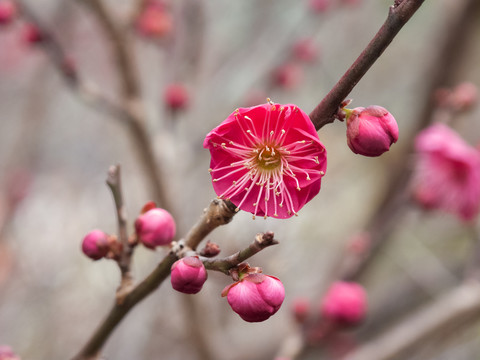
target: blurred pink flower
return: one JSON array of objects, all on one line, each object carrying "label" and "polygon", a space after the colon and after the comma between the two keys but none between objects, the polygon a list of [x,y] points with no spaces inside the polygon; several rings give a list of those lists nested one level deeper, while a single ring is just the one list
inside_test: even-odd
[{"label": "blurred pink flower", "polygon": [[480,208],[480,152],[465,142],[460,136],[444,124],[435,124],[419,133],[415,141],[415,147],[417,154],[414,172],[412,179],[413,197],[424,207],[428,209],[438,209],[457,214],[462,220],[469,221],[476,217]]},{"label": "blurred pink flower", "polygon": [[301,66],[293,62],[289,62],[276,67],[272,73],[272,81],[274,85],[286,90],[293,90],[299,86],[303,79],[303,70]]},{"label": "blurred pink flower", "polygon": [[0,0],[0,25],[5,25],[11,23],[14,19],[17,14],[17,8],[14,2],[10,0]]},{"label": "blurred pink flower", "polygon": [[146,37],[155,38],[161,38],[171,33],[173,29],[173,18],[171,14],[161,2],[149,2],[137,19],[136,27],[139,32]]},{"label": "blurred pink flower", "polygon": [[399,130],[395,119],[386,109],[380,106],[373,105],[366,108],[360,107],[353,109],[349,115],[347,112],[347,144],[354,153],[366,156],[373,157],[379,156],[389,150],[390,146],[398,140]]},{"label": "blurred pink flower", "polygon": [[334,283],[333,283],[324,297],[321,304],[321,312],[324,318],[339,325],[355,325],[364,319],[367,309],[367,299],[365,290],[360,284],[353,282],[347,282],[339,281]]},{"label": "blurred pink flower", "polygon": [[313,38],[301,38],[296,41],[293,45],[292,49],[294,57],[298,60],[308,63],[314,62],[318,59],[319,51],[317,46],[315,43]]},{"label": "blurred pink flower", "polygon": [[4,345],[0,345],[0,360],[20,360],[20,357],[17,356],[9,346]]},{"label": "blurred pink flower", "polygon": [[220,198],[229,200],[241,209],[263,217],[271,216],[281,218],[289,218],[295,214],[320,191],[322,177],[326,170],[326,152],[310,119],[301,109],[291,104],[284,105],[269,103],[253,107],[237,109],[221,124],[207,135],[203,145],[211,151],[211,172],[214,190]]},{"label": "blurred pink flower", "polygon": [[258,273],[247,274],[240,280],[226,287],[222,292],[222,296],[227,296],[228,302],[234,311],[244,320],[250,322],[259,322],[264,321],[277,312],[283,302],[285,295],[285,291],[283,285],[279,279],[275,277]]},{"label": "blurred pink flower", "polygon": [[171,284],[174,289],[180,292],[188,294],[194,294],[200,291],[207,278],[207,272],[201,260],[196,256],[189,256],[191,257],[186,257],[179,260],[174,263],[171,268]]}]

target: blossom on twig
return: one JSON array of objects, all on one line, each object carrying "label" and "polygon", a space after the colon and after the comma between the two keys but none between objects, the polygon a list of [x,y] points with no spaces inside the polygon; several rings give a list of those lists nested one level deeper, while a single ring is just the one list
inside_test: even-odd
[{"label": "blossom on twig", "polygon": [[303,111],[293,104],[282,105],[269,102],[255,107],[237,109],[221,124],[207,135],[203,146],[209,149],[212,155],[210,169],[214,189],[219,198],[229,200],[241,209],[263,217],[271,216],[281,218],[288,218],[294,215],[319,192],[322,178],[326,170],[326,152],[310,119]]}]

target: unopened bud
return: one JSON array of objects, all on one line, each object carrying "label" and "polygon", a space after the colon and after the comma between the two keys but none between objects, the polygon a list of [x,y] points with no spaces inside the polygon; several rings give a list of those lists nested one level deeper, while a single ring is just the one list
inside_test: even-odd
[{"label": "unopened bud", "polygon": [[347,144],[354,153],[366,156],[373,157],[379,156],[389,150],[390,146],[398,140],[399,129],[395,119],[385,108],[378,106],[370,106],[366,108],[359,107],[352,110],[350,114],[347,113]]},{"label": "unopened bud", "polygon": [[308,317],[310,310],[311,304],[309,299],[305,298],[300,298],[300,297],[295,299],[292,305],[292,312],[294,316],[296,321],[299,323],[304,323]]},{"label": "unopened bud", "polygon": [[191,256],[180,259],[173,264],[171,270],[171,284],[174,289],[180,292],[188,294],[194,294],[200,291],[207,278],[207,272],[201,260],[196,256]]},{"label": "unopened bud", "polygon": [[277,312],[282,305],[285,295],[285,291],[283,285],[279,279],[275,277],[258,273],[247,274],[240,280],[226,287],[222,292],[222,296],[227,296],[228,302],[233,310],[244,320],[250,322],[259,322],[264,321]]},{"label": "unopened bud", "polygon": [[199,254],[202,256],[207,257],[214,257],[220,253],[220,248],[218,244],[207,241],[204,248],[201,250]]},{"label": "unopened bud", "polygon": [[158,246],[167,245],[171,243],[175,235],[176,229],[175,221],[174,220],[170,213],[163,209],[159,208],[154,208],[140,215],[135,222],[135,228],[137,236],[140,242],[148,248],[153,249]]},{"label": "unopened bud", "polygon": [[167,86],[164,93],[164,101],[167,107],[172,110],[176,111],[177,110],[181,110],[187,108],[189,104],[189,95],[187,90],[185,86],[178,83],[174,83]]},{"label": "unopened bud", "polygon": [[26,43],[35,44],[43,42],[45,40],[45,36],[39,28],[34,24],[27,24],[24,26],[23,33],[23,37]]},{"label": "unopened bud", "polygon": [[82,250],[85,255],[94,260],[98,260],[106,256],[109,251],[109,242],[108,237],[103,231],[99,230],[93,230],[87,234],[84,238],[82,244]]}]

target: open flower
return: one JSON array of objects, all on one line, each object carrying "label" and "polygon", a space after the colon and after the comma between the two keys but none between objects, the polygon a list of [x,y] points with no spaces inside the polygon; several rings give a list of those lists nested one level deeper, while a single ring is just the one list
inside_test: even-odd
[{"label": "open flower", "polygon": [[319,192],[322,178],[326,170],[326,152],[310,119],[302,110],[293,104],[282,105],[269,102],[255,107],[237,109],[221,124],[207,135],[203,145],[211,151],[211,172],[214,190],[220,198],[229,200],[239,208],[255,215],[288,218],[294,215]]},{"label": "open flower", "polygon": [[453,213],[466,221],[472,220],[479,213],[480,207],[480,151],[467,144],[460,136],[444,124],[435,124],[422,131],[415,140],[415,147],[417,154],[412,184],[414,198],[424,207],[428,209],[439,209]]}]

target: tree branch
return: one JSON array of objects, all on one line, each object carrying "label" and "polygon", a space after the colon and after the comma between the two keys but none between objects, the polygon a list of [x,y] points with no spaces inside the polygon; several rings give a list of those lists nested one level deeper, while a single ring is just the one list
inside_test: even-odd
[{"label": "tree branch", "polygon": [[268,232],[266,233],[261,233],[256,235],[254,242],[244,249],[232,255],[222,259],[216,259],[200,258],[203,262],[206,269],[211,270],[219,271],[225,273],[226,275],[230,275],[229,270],[238,265],[262,250],[269,246],[278,244],[278,241],[274,239],[274,232]]},{"label": "tree branch", "polygon": [[321,129],[325,125],[334,121],[336,113],[340,104],[348,95],[360,80],[385,50],[400,30],[419,8],[425,0],[404,0],[402,1],[397,1],[390,8],[389,13],[385,22],[375,36],[352,65],[317,106],[309,115],[317,130]]}]

